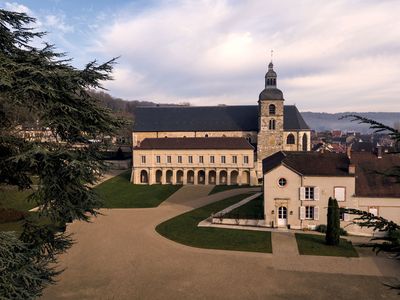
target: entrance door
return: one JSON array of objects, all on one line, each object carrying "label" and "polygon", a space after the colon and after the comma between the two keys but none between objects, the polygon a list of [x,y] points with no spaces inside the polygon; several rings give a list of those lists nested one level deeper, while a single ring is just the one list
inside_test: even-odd
[{"label": "entrance door", "polygon": [[287,224],[287,208],[283,206],[282,206],[278,208],[278,227],[286,226]]}]

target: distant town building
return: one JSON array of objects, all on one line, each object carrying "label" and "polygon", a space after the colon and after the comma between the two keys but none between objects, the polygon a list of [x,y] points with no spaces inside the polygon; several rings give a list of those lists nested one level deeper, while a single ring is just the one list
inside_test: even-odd
[{"label": "distant town building", "polygon": [[[265,89],[259,94],[258,105],[238,106],[174,107],[137,107],[135,115],[135,122],[132,135],[133,147],[133,164],[131,182],[137,184],[168,183],[219,184],[256,184],[262,182],[262,160],[278,151],[311,151],[311,131],[296,107],[292,105],[284,105],[284,99],[282,91],[277,88],[277,75],[271,62],[268,66],[268,71],[265,76]],[[170,149],[175,142],[178,148]],[[244,157],[248,157],[249,162],[244,162]],[[215,177],[215,181],[209,181]]]}]

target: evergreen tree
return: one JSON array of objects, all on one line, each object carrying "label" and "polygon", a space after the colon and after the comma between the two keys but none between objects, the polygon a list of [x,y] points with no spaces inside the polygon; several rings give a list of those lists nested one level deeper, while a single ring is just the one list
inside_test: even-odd
[{"label": "evergreen tree", "polygon": [[329,200],[328,204],[327,221],[327,228],[325,240],[327,245],[338,245],[340,241],[340,213],[337,201],[336,199],[330,197]]},{"label": "evergreen tree", "polygon": [[[390,254],[394,259],[400,259],[400,225],[394,222],[368,212],[350,208],[348,209],[340,209],[345,213],[356,215],[359,217],[354,218],[353,223],[363,227],[371,228],[375,231],[384,232],[388,233],[384,236],[371,239],[370,243],[362,245],[371,248],[377,253],[383,251]],[[380,132],[388,133],[391,139],[395,141],[396,145],[400,145],[400,132],[399,130],[373,120],[356,115],[346,115],[341,118],[349,118],[362,124],[368,124],[375,133]],[[400,184],[400,166],[394,166],[384,172],[376,172],[376,173],[394,180],[395,184]],[[395,284],[385,284],[394,289],[400,290],[400,283]],[[399,151],[397,146],[396,151]]]},{"label": "evergreen tree", "polygon": [[[66,223],[75,220],[89,220],[90,216],[95,216],[102,203],[91,187],[106,167],[102,162],[98,153],[101,145],[91,142],[99,136],[110,135],[117,131],[125,122],[115,116],[90,95],[88,89],[101,89],[101,81],[110,79],[114,59],[100,65],[95,61],[88,63],[84,69],[76,69],[64,55],[55,51],[53,46],[46,43],[40,48],[33,46],[32,40],[41,40],[46,33],[36,31],[30,27],[36,20],[23,13],[10,12],[0,9],[0,189],[6,185],[15,186],[21,189],[31,189],[33,175],[38,178],[38,189],[32,193],[30,200],[40,207],[39,215],[51,220],[50,225],[39,224],[29,219],[25,220],[24,230],[20,238],[10,233],[0,235],[0,298],[30,299],[40,296],[42,289],[54,281],[53,277],[59,273],[48,265],[55,262],[55,255],[65,251],[71,246],[72,240],[61,232]],[[19,137],[18,130],[20,123],[18,116],[21,111],[34,115],[42,126],[49,128],[57,139],[57,143],[28,142]],[[82,147],[76,148],[78,142]]]}]

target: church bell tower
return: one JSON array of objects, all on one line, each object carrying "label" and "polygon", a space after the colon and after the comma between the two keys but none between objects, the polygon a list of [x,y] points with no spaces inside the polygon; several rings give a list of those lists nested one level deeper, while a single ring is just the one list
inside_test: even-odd
[{"label": "church bell tower", "polygon": [[282,91],[277,88],[277,75],[273,68],[274,67],[272,61],[268,64],[268,70],[265,76],[265,89],[260,93],[258,102],[259,108],[258,120],[259,126],[257,140],[257,159],[258,169],[257,167],[258,178],[262,178],[262,160],[267,157],[283,149],[283,132],[284,110],[284,100]]}]

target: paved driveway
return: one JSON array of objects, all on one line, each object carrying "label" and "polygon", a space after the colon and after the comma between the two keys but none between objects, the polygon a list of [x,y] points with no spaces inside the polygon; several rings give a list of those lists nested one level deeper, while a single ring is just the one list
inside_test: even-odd
[{"label": "paved driveway", "polygon": [[[382,285],[383,275],[393,275],[392,262],[358,260],[343,258],[327,258],[296,256],[286,258],[278,255],[201,249],[184,246],[163,238],[154,231],[156,225],[176,215],[232,195],[248,191],[248,189],[233,190],[207,197],[210,188],[203,186],[187,186],[182,188],[169,199],[157,208],[139,209],[121,209],[103,210],[104,216],[100,216],[91,223],[76,222],[69,227],[69,231],[74,232],[77,242],[68,253],[61,257],[61,265],[67,269],[59,276],[59,282],[45,290],[43,299],[217,299],[355,299],[399,299],[395,292],[389,290]],[[346,269],[348,274],[336,274]],[[354,275],[360,273],[375,276]],[[365,264],[365,272],[362,271]]]}]

